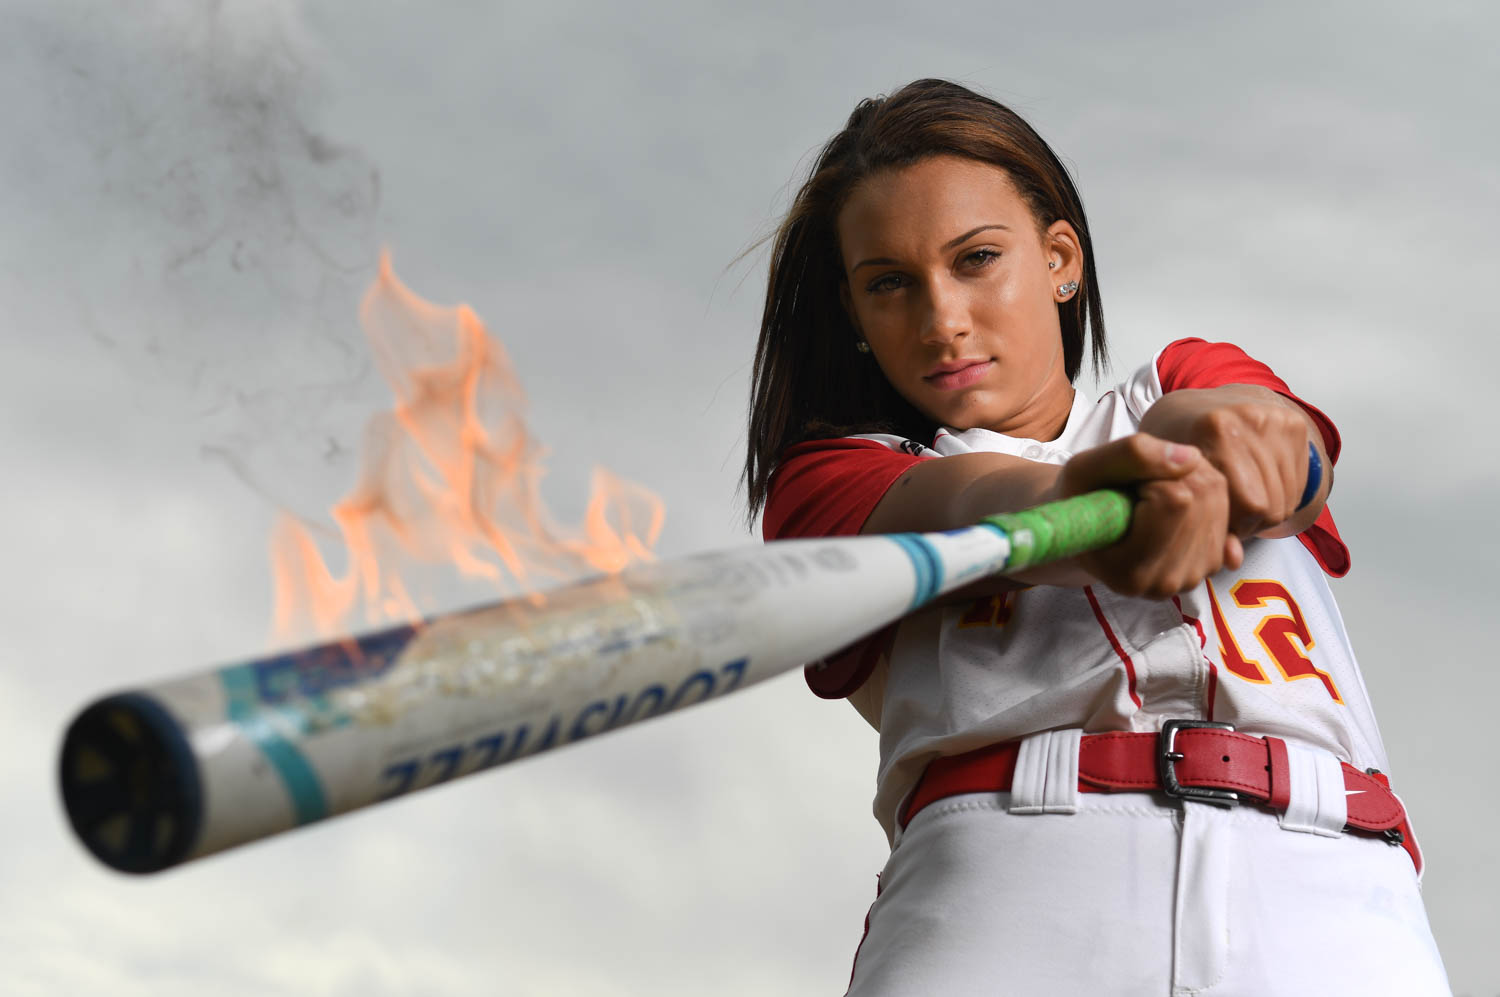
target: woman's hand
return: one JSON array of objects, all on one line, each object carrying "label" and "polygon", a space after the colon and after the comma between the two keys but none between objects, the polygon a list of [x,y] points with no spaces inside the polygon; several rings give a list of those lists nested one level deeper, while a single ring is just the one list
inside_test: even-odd
[{"label": "woman's hand", "polygon": [[1129,534],[1111,548],[1079,557],[1077,565],[1112,589],[1125,595],[1162,599],[1192,588],[1223,567],[1238,568],[1244,555],[1240,540],[1228,530],[1230,500],[1226,477],[1195,447],[1138,433],[1077,454],[1063,468],[1057,487],[1061,498],[1103,487],[1135,486],[1137,498]]},{"label": "woman's hand", "polygon": [[1315,446],[1325,469],[1330,467],[1319,433],[1302,407],[1265,387],[1232,384],[1221,388],[1180,390],[1167,394],[1146,413],[1140,429],[1164,439],[1195,446],[1226,479],[1229,499],[1229,527],[1240,539],[1260,535],[1290,536],[1309,526],[1320,512],[1331,482],[1331,474],[1325,472],[1322,484],[1307,505],[1299,509],[1309,471],[1309,440]]}]

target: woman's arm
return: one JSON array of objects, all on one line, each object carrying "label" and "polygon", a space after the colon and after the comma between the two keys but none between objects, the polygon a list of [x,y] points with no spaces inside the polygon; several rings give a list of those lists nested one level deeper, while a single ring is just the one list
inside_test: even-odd
[{"label": "woman's arm", "polygon": [[1061,467],[996,453],[969,453],[915,463],[894,482],[864,524],[861,533],[928,532],[973,525],[986,515],[1023,509],[1059,497],[1056,490]]},{"label": "woman's arm", "polygon": [[1227,533],[1229,507],[1225,477],[1194,447],[1139,433],[1080,453],[1061,467],[998,454],[965,454],[913,464],[890,488],[864,524],[863,533],[941,530],[975,524],[983,515],[1014,510],[1103,487],[1134,487],[1138,498],[1131,529],[1125,540],[1107,550],[1021,574],[1015,579],[1030,584],[1079,585],[1102,583],[1124,594],[1163,598],[1190,588],[1225,565],[1237,567],[1243,554],[1238,539]]}]

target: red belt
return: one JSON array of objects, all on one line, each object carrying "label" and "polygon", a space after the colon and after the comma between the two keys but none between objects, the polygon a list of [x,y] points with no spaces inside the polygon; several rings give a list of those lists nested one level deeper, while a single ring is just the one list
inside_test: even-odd
[{"label": "red belt", "polygon": [[[1079,791],[1084,792],[1155,790],[1174,798],[1201,800],[1234,806],[1245,798],[1279,812],[1286,809],[1290,800],[1290,774],[1286,742],[1279,738],[1236,733],[1229,725],[1197,721],[1168,720],[1160,733],[1116,732],[1082,736],[1079,752]],[[943,798],[963,793],[1007,791],[1011,788],[1020,742],[1005,742],[960,755],[939,758],[928,766],[900,816],[902,828],[924,807]],[[1423,865],[1401,801],[1390,790],[1387,776],[1375,770],[1362,771],[1342,762],[1347,798],[1346,831],[1378,835],[1408,851],[1419,871]]]}]

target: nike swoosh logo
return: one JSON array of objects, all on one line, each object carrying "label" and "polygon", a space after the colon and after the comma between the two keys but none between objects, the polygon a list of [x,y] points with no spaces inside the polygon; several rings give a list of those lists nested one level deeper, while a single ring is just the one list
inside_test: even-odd
[{"label": "nike swoosh logo", "polygon": [[1354,795],[1361,794],[1367,791],[1364,790],[1346,790],[1346,797],[1350,795]]}]

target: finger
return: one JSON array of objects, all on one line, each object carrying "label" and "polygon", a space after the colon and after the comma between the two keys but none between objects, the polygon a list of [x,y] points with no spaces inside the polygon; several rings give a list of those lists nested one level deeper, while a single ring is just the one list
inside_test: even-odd
[{"label": "finger", "polygon": [[1231,531],[1241,537],[1249,537],[1265,526],[1270,506],[1270,497],[1266,469],[1256,448],[1248,448],[1246,452],[1236,453],[1232,459],[1222,461],[1219,466],[1226,479],[1227,489],[1230,498],[1229,525]]},{"label": "finger", "polygon": [[1307,447],[1308,426],[1301,414],[1288,409],[1284,427],[1279,435],[1273,461],[1275,475],[1272,488],[1270,512],[1267,518],[1267,527],[1278,525],[1294,514],[1305,476],[1304,457]]},{"label": "finger", "polygon": [[1307,448],[1305,424],[1284,423],[1263,444],[1253,448],[1259,479],[1258,488],[1263,497],[1258,505],[1246,501],[1239,513],[1244,518],[1237,521],[1235,531],[1241,538],[1248,538],[1259,532],[1276,527],[1293,515],[1305,474],[1299,456]]},{"label": "finger", "polygon": [[1283,445],[1277,450],[1277,462],[1279,493],[1273,516],[1268,523],[1268,527],[1278,525],[1293,517],[1300,506],[1304,487],[1308,478],[1307,453],[1309,448],[1311,427],[1301,413],[1289,410],[1290,414],[1283,436]]},{"label": "finger", "polygon": [[1244,557],[1244,549],[1242,540],[1233,533],[1228,533],[1225,539],[1222,567],[1231,571],[1239,569],[1243,563]]},{"label": "finger", "polygon": [[1266,425],[1262,436],[1247,442],[1230,458],[1211,458],[1224,472],[1229,480],[1233,506],[1230,528],[1243,539],[1279,525],[1292,516],[1304,483],[1305,473],[1298,455],[1307,448],[1305,424],[1282,419]]},{"label": "finger", "polygon": [[1137,433],[1079,453],[1067,462],[1062,475],[1065,494],[1076,494],[1101,487],[1127,485],[1150,480],[1182,478],[1203,461],[1203,454],[1195,446],[1163,440],[1148,434]]}]

